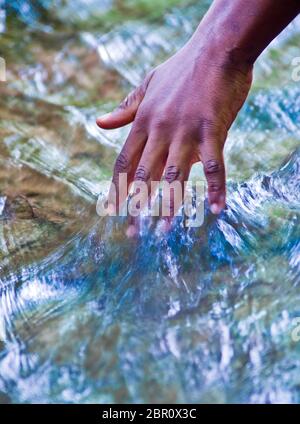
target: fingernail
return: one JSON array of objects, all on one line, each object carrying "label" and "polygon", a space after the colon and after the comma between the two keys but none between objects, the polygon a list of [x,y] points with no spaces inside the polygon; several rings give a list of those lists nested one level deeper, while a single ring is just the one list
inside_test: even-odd
[{"label": "fingernail", "polygon": [[222,210],[222,207],[215,203],[213,203],[210,207],[211,212],[216,215],[220,214]]},{"label": "fingernail", "polygon": [[97,119],[97,121],[105,121],[111,117],[112,113],[111,112],[106,114],[105,114]]}]

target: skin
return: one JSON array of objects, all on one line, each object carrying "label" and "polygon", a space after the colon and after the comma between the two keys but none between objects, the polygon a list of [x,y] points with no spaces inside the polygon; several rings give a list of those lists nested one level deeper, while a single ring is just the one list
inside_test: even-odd
[{"label": "skin", "polygon": [[[190,41],[172,57],[148,74],[140,87],[136,89],[111,113],[97,119],[98,126],[104,129],[118,128],[133,122],[130,133],[115,164],[113,179],[118,194],[125,189],[118,184],[119,173],[126,173],[128,185],[135,181],[145,181],[149,186],[151,181],[159,181],[163,176],[169,183],[177,180],[182,183],[188,179],[191,167],[195,162],[202,161],[208,187],[208,199],[212,213],[219,214],[226,205],[226,178],[223,151],[228,131],[245,101],[251,87],[253,67],[256,59],[267,46],[296,16],[300,11],[300,0],[215,0]],[[121,205],[109,195],[110,210],[118,210]],[[125,200],[125,194],[121,199],[120,204]]]}]

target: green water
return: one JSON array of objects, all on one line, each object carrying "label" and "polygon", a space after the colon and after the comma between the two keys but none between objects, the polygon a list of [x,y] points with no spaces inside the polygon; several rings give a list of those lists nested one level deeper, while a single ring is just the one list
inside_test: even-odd
[{"label": "green water", "polygon": [[[132,87],[139,83],[147,71],[170,55],[186,41],[207,9],[209,1],[149,1],[145,0],[107,1],[6,1],[5,14],[0,14],[0,56],[6,59],[7,80],[0,87],[0,402],[141,402],[298,403],[300,399],[300,341],[293,339],[294,319],[300,316],[300,197],[300,83],[292,80],[292,59],[299,55],[300,20],[296,20],[263,54],[256,65],[254,85],[247,101],[230,133],[226,148],[226,158],[229,180],[228,209],[217,219],[206,208],[203,227],[186,229],[179,219],[169,235],[161,235],[155,229],[155,223],[144,221],[139,240],[128,240],[125,235],[126,223],[120,219],[99,219],[95,208],[101,180],[110,178],[114,161],[128,133],[128,128],[107,132],[96,128],[95,118],[118,103]],[[201,171],[199,167],[193,170],[194,175]]]}]

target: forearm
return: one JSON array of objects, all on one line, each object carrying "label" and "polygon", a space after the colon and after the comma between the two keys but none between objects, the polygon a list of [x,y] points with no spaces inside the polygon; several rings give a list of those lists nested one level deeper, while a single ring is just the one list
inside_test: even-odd
[{"label": "forearm", "polygon": [[222,49],[230,58],[234,62],[243,62],[246,64],[253,64],[257,58],[268,45],[300,12],[300,0],[215,0],[196,31],[190,42],[196,49],[198,45],[203,45],[203,38],[206,38],[206,45],[210,42],[210,48]]}]

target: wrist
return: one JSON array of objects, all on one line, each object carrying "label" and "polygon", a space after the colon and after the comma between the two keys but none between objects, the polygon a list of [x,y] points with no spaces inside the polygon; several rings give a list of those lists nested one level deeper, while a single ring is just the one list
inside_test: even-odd
[{"label": "wrist", "polygon": [[246,48],[240,41],[238,37],[229,37],[223,27],[219,29],[216,25],[213,30],[207,23],[199,26],[196,32],[184,48],[184,50],[188,50],[191,57],[197,60],[197,58],[205,58],[211,65],[215,64],[217,66],[229,71],[234,70],[240,71],[246,74],[252,71],[256,56],[250,48]]},{"label": "wrist", "polygon": [[268,0],[238,0],[234,1],[220,0],[215,0],[190,41],[194,49],[206,47],[214,55],[223,59],[228,67],[237,67],[243,69],[252,68],[255,61],[261,53],[268,45],[287,25],[300,11],[300,2],[297,0]]}]

